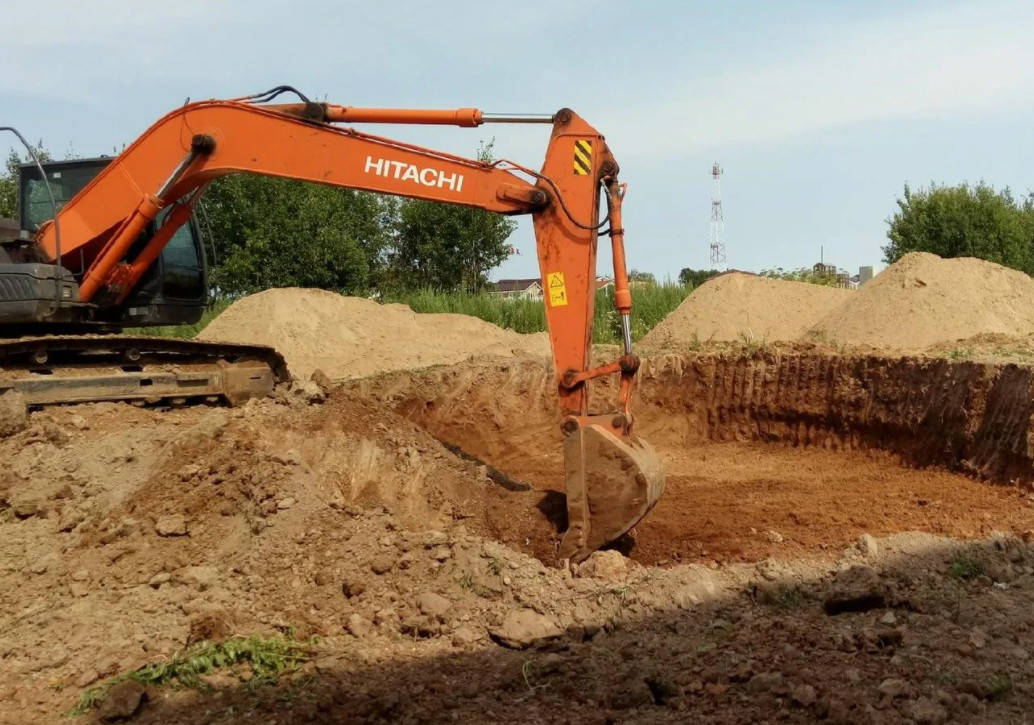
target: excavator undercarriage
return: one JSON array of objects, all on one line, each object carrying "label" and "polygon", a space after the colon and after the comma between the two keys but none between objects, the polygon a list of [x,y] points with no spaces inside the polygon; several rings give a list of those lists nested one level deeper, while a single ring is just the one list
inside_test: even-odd
[{"label": "excavator undercarriage", "polygon": [[250,398],[270,395],[275,385],[290,379],[283,357],[272,348],[163,338],[119,335],[28,336],[13,340],[0,340],[0,395],[11,390],[19,391],[29,406],[107,401],[122,401],[145,404],[161,403],[181,404],[204,401],[239,405]]}]

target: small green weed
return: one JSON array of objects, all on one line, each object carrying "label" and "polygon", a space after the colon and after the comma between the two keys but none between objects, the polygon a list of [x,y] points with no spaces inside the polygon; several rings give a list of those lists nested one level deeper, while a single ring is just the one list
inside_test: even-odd
[{"label": "small green weed", "polygon": [[68,714],[75,716],[84,714],[104,700],[111,687],[121,682],[132,679],[146,685],[179,687],[202,690],[208,689],[201,676],[218,669],[249,662],[253,676],[248,682],[249,687],[275,683],[280,676],[296,670],[307,658],[313,642],[298,642],[288,638],[252,636],[246,638],[236,637],[218,643],[200,642],[179,652],[167,661],[148,665],[134,671],[115,676],[81,693],[79,704]]},{"label": "small green weed", "polygon": [[751,332],[750,334],[741,332],[739,335],[739,346],[741,353],[752,356],[768,347],[766,341],[755,338]]},{"label": "small green weed", "polygon": [[808,599],[804,592],[795,586],[779,586],[764,592],[764,593],[758,596],[758,601],[776,609],[785,610],[799,609],[808,605]]},{"label": "small green weed", "polygon": [[996,348],[991,351],[991,355],[994,357],[1017,358],[1021,360],[1028,360],[1032,357],[1034,357],[1034,351],[1028,349],[1018,348]]},{"label": "small green weed", "polygon": [[1013,690],[1013,682],[1009,673],[996,673],[989,676],[986,684],[987,686],[988,699],[992,701],[1000,701],[1006,698]]},{"label": "small green weed", "polygon": [[984,565],[982,561],[964,552],[959,552],[952,560],[949,567],[949,574],[956,579],[969,580],[976,578],[984,573]]},{"label": "small green weed", "polygon": [[533,693],[537,690],[549,687],[551,683],[547,681],[541,684],[533,684],[533,680],[537,677],[536,668],[536,663],[532,660],[525,660],[522,664],[521,672],[524,683],[528,689],[529,693]]},{"label": "small green weed", "polygon": [[476,580],[468,573],[456,579],[456,583],[463,589],[470,591],[483,598],[490,599],[496,598],[502,595],[501,589],[496,589]]},{"label": "small green weed", "polygon": [[949,359],[956,360],[969,359],[972,355],[972,350],[964,347],[957,347],[947,351],[947,356]]}]

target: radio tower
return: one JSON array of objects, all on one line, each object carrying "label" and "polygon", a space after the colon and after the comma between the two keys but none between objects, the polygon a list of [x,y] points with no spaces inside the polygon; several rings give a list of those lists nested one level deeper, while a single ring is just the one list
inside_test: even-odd
[{"label": "radio tower", "polygon": [[721,185],[720,178],[723,171],[716,161],[712,169],[713,186],[710,235],[710,261],[711,269],[716,270],[725,269],[727,265],[724,235],[724,224],[721,195]]}]

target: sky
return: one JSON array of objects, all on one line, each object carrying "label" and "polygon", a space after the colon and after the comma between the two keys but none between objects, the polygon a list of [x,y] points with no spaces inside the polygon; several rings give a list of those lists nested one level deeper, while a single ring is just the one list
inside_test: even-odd
[{"label": "sky", "polygon": [[[41,139],[56,156],[111,154],[184,100],[241,96],[285,83],[332,103],[360,106],[446,108],[473,106],[489,112],[547,113],[570,106],[604,134],[629,187],[623,210],[628,267],[675,279],[683,267],[708,268],[713,162],[720,163],[728,266],[736,269],[799,268],[823,259],[856,274],[860,265],[881,267],[887,224],[905,185],[983,181],[1024,195],[1033,188],[1034,158],[1034,4],[1028,0],[930,1],[723,0],[523,0],[519,3],[474,1],[359,0],[179,0],[169,3],[116,0],[48,0],[44,16],[35,2],[0,0],[5,36],[0,48],[0,125],[13,125],[31,139]],[[549,127],[492,125],[473,128],[369,127],[373,133],[472,157],[482,141],[495,140],[495,154],[535,168],[542,163]],[[511,240],[520,251],[491,274],[495,278],[539,276],[530,221],[523,220]],[[610,273],[609,246],[601,243],[600,273]]]}]

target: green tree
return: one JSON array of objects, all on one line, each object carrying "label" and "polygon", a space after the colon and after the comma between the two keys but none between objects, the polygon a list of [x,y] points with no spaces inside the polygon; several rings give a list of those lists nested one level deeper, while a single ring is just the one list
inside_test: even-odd
[{"label": "green tree", "polygon": [[[481,292],[488,285],[487,273],[510,256],[510,247],[506,242],[516,227],[516,221],[495,213],[468,207],[418,200],[404,199],[398,202],[393,241],[388,255],[389,273],[396,288],[405,290],[423,287],[441,291]],[[479,148],[478,158],[483,161],[492,161],[492,142]]]},{"label": "green tree", "polygon": [[1008,188],[999,191],[981,182],[976,185],[939,186],[932,183],[928,189],[913,190],[906,184],[904,188],[904,198],[897,201],[898,211],[887,220],[889,244],[883,247],[885,263],[893,263],[906,253],[919,251],[933,253],[943,257],[976,257],[1034,274],[1034,195],[1029,195],[1021,201],[1015,200]]},{"label": "green tree", "polygon": [[[19,165],[29,160],[28,154],[24,155],[13,148],[10,148],[3,170],[0,173],[0,217],[18,219],[18,187]],[[32,149],[42,161],[50,160],[51,156],[43,146],[43,142],[39,141]]]},{"label": "green tree", "polygon": [[712,278],[718,274],[718,270],[696,270],[689,268],[684,268],[680,271],[679,278],[679,282],[684,286],[691,286],[694,288],[698,287],[708,279]]},{"label": "green tree", "polygon": [[282,179],[242,174],[222,178],[213,183],[204,196],[204,216],[208,221],[217,261],[213,282],[219,293],[233,295],[250,293],[273,287],[301,286],[327,289],[350,294],[364,294],[377,284],[389,235],[391,206],[374,194]]},{"label": "green tree", "polygon": [[628,279],[631,281],[643,283],[650,285],[656,285],[657,281],[655,276],[653,273],[643,272],[636,269],[633,269],[628,272]]}]

